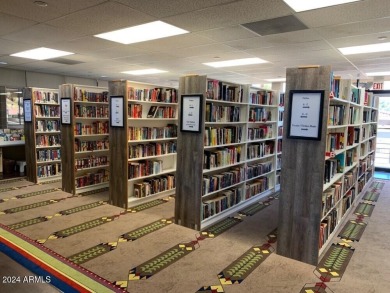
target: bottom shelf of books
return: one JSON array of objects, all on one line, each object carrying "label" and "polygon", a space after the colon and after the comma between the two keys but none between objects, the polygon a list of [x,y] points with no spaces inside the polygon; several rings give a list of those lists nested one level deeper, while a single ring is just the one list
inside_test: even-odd
[{"label": "bottom shelf of books", "polygon": [[322,218],[320,226],[319,241],[319,254],[320,256],[327,246],[328,240],[332,238],[342,225],[340,225],[352,211],[354,206],[357,204],[358,200],[369,186],[371,180],[371,176],[370,172],[365,172],[366,164],[360,160],[359,165],[355,164],[353,168],[347,172],[337,181],[325,190],[322,195]]}]

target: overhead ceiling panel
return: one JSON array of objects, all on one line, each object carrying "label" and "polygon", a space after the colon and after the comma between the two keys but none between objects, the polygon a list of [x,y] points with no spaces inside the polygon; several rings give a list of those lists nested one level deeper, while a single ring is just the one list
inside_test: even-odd
[{"label": "overhead ceiling panel", "polygon": [[47,1],[48,5],[47,7],[41,7],[34,4],[34,1],[16,0],[0,0],[0,12],[39,22],[43,22],[63,16],[101,3],[106,2],[106,0],[81,0],[51,1]]},{"label": "overhead ceiling panel", "polygon": [[[367,34],[365,35],[347,37],[343,38],[330,39],[326,40],[333,46],[337,48],[345,47],[356,46],[386,42],[390,42],[390,31],[386,33]],[[387,40],[379,41],[381,40],[378,39],[382,37],[387,37]]]},{"label": "overhead ceiling panel", "polygon": [[89,36],[86,37],[78,38],[65,41],[54,44],[53,47],[54,48],[81,54],[95,55],[93,52],[117,46],[116,43],[102,39]]},{"label": "overhead ceiling panel", "polygon": [[302,30],[296,31],[283,33],[265,36],[264,35],[264,40],[271,44],[276,45],[289,44],[300,43],[317,41],[322,39],[315,30],[311,29],[304,29],[306,30]]},{"label": "overhead ceiling panel", "polygon": [[19,51],[23,51],[29,49],[31,49],[31,45],[22,42],[18,42],[10,40],[0,38],[0,54],[6,54],[8,55]]},{"label": "overhead ceiling panel", "polygon": [[213,62],[220,61],[235,59],[248,58],[253,58],[254,56],[243,51],[230,51],[232,52],[227,52],[219,53],[218,55],[214,54],[209,54],[200,56],[196,56],[187,58],[186,59],[192,62],[199,63]]},{"label": "overhead ceiling panel", "polygon": [[256,37],[254,38],[250,38],[225,42],[224,45],[230,46],[231,47],[237,50],[246,50],[264,48],[273,47],[273,45],[265,40],[265,37]]},{"label": "overhead ceiling panel", "polygon": [[27,28],[35,24],[37,24],[37,22],[29,20],[14,16],[9,15],[2,13],[0,13],[0,36],[8,34],[17,31]]},{"label": "overhead ceiling panel", "polygon": [[159,54],[146,54],[133,56],[127,57],[115,58],[116,62],[121,62],[129,64],[142,64],[163,61],[172,61],[172,62],[177,58],[166,54],[160,54],[162,53]]},{"label": "overhead ceiling panel", "polygon": [[212,29],[201,31],[196,32],[197,35],[203,36],[215,41],[219,42],[223,42],[239,40],[257,37],[257,34],[254,33],[243,27],[239,25],[233,25],[235,26],[230,26],[213,29]]},{"label": "overhead ceiling panel", "polygon": [[55,27],[45,24],[37,24],[23,30],[9,34],[3,36],[2,38],[6,39],[20,42],[29,43],[33,46],[39,47],[46,46],[69,39],[75,38],[80,36],[80,33],[77,31],[71,31],[64,29]]},{"label": "overhead ceiling panel", "polygon": [[149,1],[141,0],[115,0],[118,2],[127,5],[132,8],[159,18],[181,14],[188,12],[195,11],[199,11],[210,7],[222,5],[228,3],[236,2],[240,2],[243,0],[196,0],[198,1],[190,0],[175,0],[165,1],[163,6],[161,0],[147,0]]},{"label": "overhead ceiling panel", "polygon": [[195,32],[203,30],[216,28],[236,25],[248,22],[268,19],[291,14],[289,8],[280,0],[273,0],[271,6],[268,0],[244,0],[242,1],[234,2],[227,4],[208,8],[201,10],[164,18],[163,20],[187,30]]},{"label": "overhead ceiling panel", "polygon": [[308,26],[312,28],[357,22],[377,18],[388,17],[390,9],[390,1],[386,0],[364,0],[366,1],[361,1],[340,5],[297,13],[298,18]]},{"label": "overhead ceiling panel", "polygon": [[88,9],[82,10],[48,22],[51,25],[77,31],[86,34],[97,34],[132,26],[156,20],[154,17],[135,10],[125,5],[114,2],[106,2]]},{"label": "overhead ceiling panel", "polygon": [[133,46],[122,45],[118,45],[116,46],[112,46],[102,49],[97,48],[97,50],[95,51],[90,51],[88,54],[91,56],[99,57],[105,59],[117,58],[134,56],[138,55],[142,55],[148,52],[145,50],[140,49],[136,48]]},{"label": "overhead ceiling panel", "polygon": [[226,46],[222,44],[209,44],[211,45],[193,46],[195,47],[183,48],[179,48],[169,53],[173,56],[179,57],[182,58],[198,56],[214,54],[217,56],[220,54],[227,52],[235,51],[235,49],[228,46]]},{"label": "overhead ceiling panel", "polygon": [[209,39],[208,38],[191,33],[175,36],[144,42],[133,44],[128,46],[134,47],[140,49],[152,51],[157,52],[157,51],[164,52],[168,51],[169,52],[175,51],[176,49],[181,48],[211,44],[216,43],[216,42]]},{"label": "overhead ceiling panel", "polygon": [[340,38],[344,37],[357,36],[368,34],[384,32],[386,35],[390,30],[390,17],[385,18],[376,19],[358,22],[347,24],[325,27],[319,28],[317,30],[320,35],[326,39]]}]

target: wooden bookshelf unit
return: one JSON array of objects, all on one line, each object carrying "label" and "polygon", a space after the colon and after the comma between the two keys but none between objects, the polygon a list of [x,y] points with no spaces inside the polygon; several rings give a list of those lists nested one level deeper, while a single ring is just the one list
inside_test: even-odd
[{"label": "wooden bookshelf unit", "polygon": [[60,120],[60,107],[58,93],[58,89],[30,88],[24,88],[24,100],[31,100],[31,122],[24,122],[25,132],[26,158],[27,180],[37,183],[58,178],[61,178],[62,171],[61,158],[61,143]]},{"label": "wooden bookshelf unit", "polygon": [[204,76],[181,77],[179,89],[181,95],[187,94],[203,94],[203,100],[200,133],[191,133],[179,131],[178,138],[178,164],[176,202],[175,213],[176,223],[193,229],[200,230],[210,225],[260,199],[275,192],[276,182],[277,145],[279,93],[269,90],[254,88],[249,86],[209,79]]},{"label": "wooden bookshelf unit", "polygon": [[63,139],[62,150],[63,177],[62,186],[64,191],[74,194],[90,191],[96,189],[103,188],[108,186],[109,172],[109,129],[108,125],[109,121],[109,115],[108,92],[106,88],[102,88],[78,85],[66,84],[60,86],[60,94],[61,102],[66,99],[70,99],[70,124],[61,124],[61,134]]},{"label": "wooden bookshelf unit", "polygon": [[123,98],[123,127],[110,127],[110,203],[117,206],[126,208],[160,198],[166,197],[175,194],[176,178],[176,151],[178,108],[176,89],[131,82],[127,81],[111,81],[109,85],[110,100],[116,97]]},{"label": "wooden bookshelf unit", "polygon": [[[329,66],[322,66],[318,68],[287,69],[286,108],[290,102],[288,95],[291,90],[324,90],[323,117],[321,133],[321,140],[307,140],[286,138],[283,134],[283,164],[281,185],[278,250],[279,254],[312,264],[316,265],[325,248],[330,244],[330,240],[339,230],[343,222],[349,214],[369,185],[373,176],[377,118],[375,114],[378,105],[375,97],[363,89],[353,86],[351,80],[344,80],[333,78]],[[286,112],[284,126],[288,128],[289,114]]]}]

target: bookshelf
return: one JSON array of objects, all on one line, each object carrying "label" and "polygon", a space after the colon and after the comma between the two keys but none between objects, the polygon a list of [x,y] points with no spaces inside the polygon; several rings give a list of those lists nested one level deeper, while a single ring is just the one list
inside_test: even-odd
[{"label": "bookshelf", "polygon": [[175,194],[176,174],[177,125],[178,113],[177,93],[176,89],[126,81],[111,81],[109,85],[110,100],[114,97],[123,97],[124,103],[123,108],[124,112],[123,127],[110,127],[110,175],[110,203],[125,208]]},{"label": "bookshelf", "polygon": [[178,157],[177,168],[181,170],[177,175],[177,186],[175,206],[175,213],[176,223],[193,229],[200,230],[257,201],[261,198],[275,192],[277,153],[277,145],[279,96],[277,92],[255,88],[249,86],[209,79],[205,76],[190,76],[180,78],[179,91],[181,95],[186,94],[203,94],[203,110],[200,129],[200,133],[178,132]]},{"label": "bookshelf", "polygon": [[62,173],[61,154],[60,109],[58,93],[58,89],[32,88],[25,88],[23,93],[24,99],[31,99],[31,122],[24,122],[25,134],[25,143],[27,178],[30,182],[38,183],[57,178],[60,178]]},{"label": "bookshelf", "polygon": [[[312,264],[317,264],[319,258],[331,242],[329,240],[335,235],[359,198],[368,187],[372,177],[376,128],[376,119],[371,123],[372,113],[375,109],[376,99],[363,89],[355,87],[351,81],[332,77],[330,67],[326,66],[316,68],[287,69],[287,94],[290,90],[301,89],[321,89],[325,91],[321,137],[320,141],[295,140],[291,139],[284,140],[283,151],[283,167],[280,204],[279,231],[280,239],[292,239],[288,242],[284,241],[278,242],[278,253],[282,255]],[[287,97],[286,106],[290,102]],[[288,122],[286,118],[285,127]]]},{"label": "bookshelf", "polygon": [[109,114],[108,99],[108,92],[106,88],[68,84],[60,85],[60,100],[62,104],[66,99],[70,99],[70,124],[65,124],[62,120],[61,131],[63,142],[61,150],[62,156],[63,175],[62,186],[63,190],[72,194],[76,194],[106,187],[108,186],[109,170],[109,142],[108,138],[109,134],[108,129]]}]

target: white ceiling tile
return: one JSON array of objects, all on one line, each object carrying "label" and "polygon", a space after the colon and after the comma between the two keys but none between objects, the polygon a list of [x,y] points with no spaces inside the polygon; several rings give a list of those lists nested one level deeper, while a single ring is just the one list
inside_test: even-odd
[{"label": "white ceiling tile", "polygon": [[78,38],[65,41],[56,43],[53,47],[57,49],[61,48],[63,50],[70,51],[75,53],[84,54],[95,55],[94,52],[97,51],[109,48],[112,48],[116,45],[113,42],[106,40],[89,36],[86,37]]},{"label": "white ceiling tile", "polygon": [[327,39],[340,38],[354,36],[359,36],[367,34],[377,33],[384,32],[386,35],[390,30],[390,17],[384,18],[364,21],[347,24],[318,28],[317,31],[323,38]]},{"label": "white ceiling tile", "polygon": [[234,1],[224,5],[216,6],[192,12],[182,14],[175,16],[163,18],[164,21],[180,27],[194,32],[203,30],[237,25],[249,22],[273,18],[281,16],[286,16],[292,12],[282,0],[273,0],[271,6],[268,0],[245,0],[243,1]]},{"label": "white ceiling tile", "polygon": [[163,2],[166,5],[160,5],[162,4],[161,0],[147,0],[149,1],[141,0],[115,0],[118,2],[127,5],[132,8],[154,16],[160,18],[184,13],[192,11],[197,11],[202,10],[206,8],[225,4],[226,3],[230,3],[235,1],[229,0],[196,0],[198,1],[190,0],[171,0]]},{"label": "white ceiling tile", "polygon": [[[327,42],[336,48],[364,45],[377,43],[386,42],[390,42],[390,30],[389,32],[383,33],[368,34],[356,36],[352,36],[348,37],[332,39],[328,39]],[[380,37],[387,37],[387,39],[382,41],[379,40]]]},{"label": "white ceiling tile", "polygon": [[146,54],[133,56],[127,57],[115,58],[116,61],[125,63],[130,64],[145,64],[162,61],[171,61],[173,62],[176,58],[172,56],[170,56],[166,54],[160,54],[162,53],[158,54]]},{"label": "white ceiling tile", "polygon": [[230,26],[213,29],[212,29],[201,31],[196,32],[197,35],[200,35],[208,38],[215,41],[220,42],[225,42],[244,39],[257,37],[258,35],[255,33],[239,25],[233,25],[235,26]]},{"label": "white ceiling tile", "polygon": [[195,45],[197,46],[210,44],[217,43],[205,37],[192,33],[187,34],[179,35],[146,42],[143,42],[130,45],[129,46],[139,49],[157,52],[157,51],[162,52],[170,52],[175,50],[181,48],[191,47]]},{"label": "white ceiling tile", "polygon": [[42,7],[38,6],[33,3],[35,1],[15,0],[0,0],[0,12],[4,12],[4,13],[39,22],[42,22],[75,12],[98,4],[107,1],[105,0],[81,0],[51,1],[47,1],[48,5],[47,7]]},{"label": "white ceiling tile", "polygon": [[179,48],[171,52],[171,55],[174,56],[182,58],[189,57],[208,55],[212,54],[218,56],[218,54],[221,54],[227,52],[236,51],[234,48],[220,44],[209,44],[211,45],[193,46],[195,47],[183,48]]},{"label": "white ceiling tile", "polygon": [[146,53],[147,53],[147,51],[140,49],[133,47],[135,46],[121,45],[116,45],[118,46],[113,46],[102,49],[98,47],[96,47],[97,51],[89,51],[88,54],[92,56],[98,57],[104,59],[113,59],[117,58],[134,56],[138,55],[142,55]]},{"label": "white ceiling tile", "polygon": [[6,54],[8,55],[16,52],[23,51],[29,49],[31,49],[31,46],[32,45],[21,42],[17,42],[0,38],[0,54]]},{"label": "white ceiling tile", "polygon": [[9,15],[2,13],[0,13],[0,36],[8,34],[17,31],[27,28],[35,24],[37,24],[37,22],[29,20],[14,16]]},{"label": "white ceiling tile", "polygon": [[255,38],[250,38],[225,42],[224,44],[233,48],[237,50],[247,50],[254,49],[271,47],[273,46],[272,44],[267,42],[264,37],[253,37]]},{"label": "white ceiling tile", "polygon": [[304,29],[306,30],[302,30],[296,31],[283,33],[271,35],[263,36],[264,40],[271,44],[276,45],[289,44],[300,43],[317,41],[322,39],[315,30],[311,29]]},{"label": "white ceiling tile", "polygon": [[76,31],[70,31],[65,29],[59,28],[54,27],[46,24],[37,24],[23,30],[2,36],[2,38],[10,40],[28,43],[36,47],[50,46],[50,44],[55,44],[62,41],[75,38],[81,35]]},{"label": "white ceiling tile", "polygon": [[224,52],[216,54],[210,54],[198,56],[190,57],[186,59],[189,60],[189,61],[199,63],[213,62],[220,61],[236,59],[247,58],[253,58],[254,56],[246,52],[242,51],[232,51],[230,52]]},{"label": "white ceiling tile", "polygon": [[123,28],[156,20],[155,18],[149,15],[142,13],[122,4],[114,2],[106,2],[88,9],[83,10],[52,20],[46,23],[54,26],[76,31],[86,34],[93,35]]},{"label": "white ceiling tile", "polygon": [[386,0],[371,0],[367,1],[361,1],[319,9],[298,13],[296,15],[301,21],[311,28],[315,28],[319,27],[350,23],[355,22],[376,18],[388,17],[390,9],[390,1]]}]

